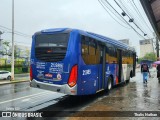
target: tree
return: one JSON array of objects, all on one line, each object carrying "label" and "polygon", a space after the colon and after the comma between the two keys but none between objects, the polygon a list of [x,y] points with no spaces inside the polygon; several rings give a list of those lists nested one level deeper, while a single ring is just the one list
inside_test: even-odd
[{"label": "tree", "polygon": [[2,47],[3,45],[3,49],[4,50],[0,51],[0,54],[5,55],[9,55],[9,50],[10,46],[9,42],[5,41],[1,44],[3,44]]},{"label": "tree", "polygon": [[14,48],[14,56],[15,60],[17,57],[18,59],[20,55],[20,51],[17,45],[15,45]]},{"label": "tree", "polygon": [[144,57],[140,58],[139,57],[138,63],[140,63],[140,61],[146,59],[147,60],[156,61],[156,54],[153,52],[149,53],[146,53]]},{"label": "tree", "polygon": [[[3,48],[0,52],[0,54],[10,56],[12,55],[12,48],[10,44],[10,42],[4,41],[2,44]],[[15,47],[14,51],[14,55],[16,59],[17,58],[19,54],[18,53],[18,49],[17,45],[13,46]]]},{"label": "tree", "polygon": [[149,60],[156,61],[156,54],[152,52],[153,53],[149,53],[145,54],[146,55],[142,58]]}]

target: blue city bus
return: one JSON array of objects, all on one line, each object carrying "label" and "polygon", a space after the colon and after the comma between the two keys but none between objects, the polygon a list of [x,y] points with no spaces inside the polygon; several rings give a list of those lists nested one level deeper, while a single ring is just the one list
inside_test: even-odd
[{"label": "blue city bus", "polygon": [[100,91],[105,90],[110,90],[114,86],[119,84],[124,83],[129,81],[131,77],[135,76],[136,57],[136,53],[134,49],[123,43],[119,41],[93,33],[81,30],[68,28],[58,28],[54,29],[49,29],[36,32],[33,36],[31,51],[30,70],[30,86],[33,87],[53,91],[62,93],[70,95],[84,95],[95,94]]}]

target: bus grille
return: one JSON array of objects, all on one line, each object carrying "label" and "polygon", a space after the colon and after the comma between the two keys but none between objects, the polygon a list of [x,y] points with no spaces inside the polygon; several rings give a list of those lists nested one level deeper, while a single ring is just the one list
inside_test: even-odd
[{"label": "bus grille", "polygon": [[47,50],[43,48],[36,48],[35,51],[36,49],[35,54],[36,58],[39,60],[41,60],[45,62],[54,62],[61,61],[65,58],[66,52],[67,51],[56,51],[49,53],[46,52]]}]

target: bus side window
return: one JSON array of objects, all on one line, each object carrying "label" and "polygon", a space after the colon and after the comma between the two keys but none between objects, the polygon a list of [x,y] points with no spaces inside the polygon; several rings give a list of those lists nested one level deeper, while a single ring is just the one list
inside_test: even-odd
[{"label": "bus side window", "polygon": [[133,64],[134,59],[134,55],[131,51],[130,53],[130,64]]},{"label": "bus side window", "polygon": [[100,42],[97,42],[96,55],[96,64],[102,64],[103,55],[102,54],[102,47]]},{"label": "bus side window", "polygon": [[89,56],[88,54],[89,60],[89,64],[97,64],[96,52],[97,44],[95,39],[91,38],[89,38]]},{"label": "bus side window", "polygon": [[118,49],[116,49],[116,57],[117,63],[119,63],[119,59],[120,55]]},{"label": "bus side window", "polygon": [[89,47],[89,39],[87,37],[83,36],[81,36],[81,45],[82,49],[81,47],[82,51],[81,50],[82,54],[82,57],[85,63],[88,64],[89,59],[88,61]]},{"label": "bus side window", "polygon": [[122,51],[122,64],[125,64],[125,60],[126,62],[125,58],[125,54],[123,50]]},{"label": "bus side window", "polygon": [[82,43],[82,55],[88,55],[89,51],[89,39],[88,39],[84,36],[82,36],[81,45]]},{"label": "bus side window", "polygon": [[117,49],[115,47],[114,52],[114,61],[113,62],[117,64],[118,62],[117,53]]},{"label": "bus side window", "polygon": [[86,65],[87,64],[97,64],[96,51],[97,46],[96,42],[93,38],[85,37],[87,36],[82,36],[81,45],[82,43],[82,57]]},{"label": "bus side window", "polygon": [[89,55],[95,55],[96,53],[96,43],[94,39],[90,38],[89,41]]},{"label": "bus side window", "polygon": [[122,51],[122,64],[128,64],[128,60],[129,56],[128,52],[124,51]]},{"label": "bus side window", "polygon": [[108,65],[109,61],[109,49],[107,45],[106,47],[106,62]]},{"label": "bus side window", "polygon": [[111,64],[114,64],[118,62],[117,53],[117,52],[114,46],[110,45],[107,45],[106,59],[106,63],[107,62]]}]

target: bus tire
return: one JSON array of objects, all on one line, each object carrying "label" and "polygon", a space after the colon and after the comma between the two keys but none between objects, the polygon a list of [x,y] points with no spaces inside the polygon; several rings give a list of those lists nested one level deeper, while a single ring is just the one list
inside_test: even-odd
[{"label": "bus tire", "polygon": [[111,75],[108,79],[107,86],[107,91],[110,91],[112,88],[112,78]]}]

